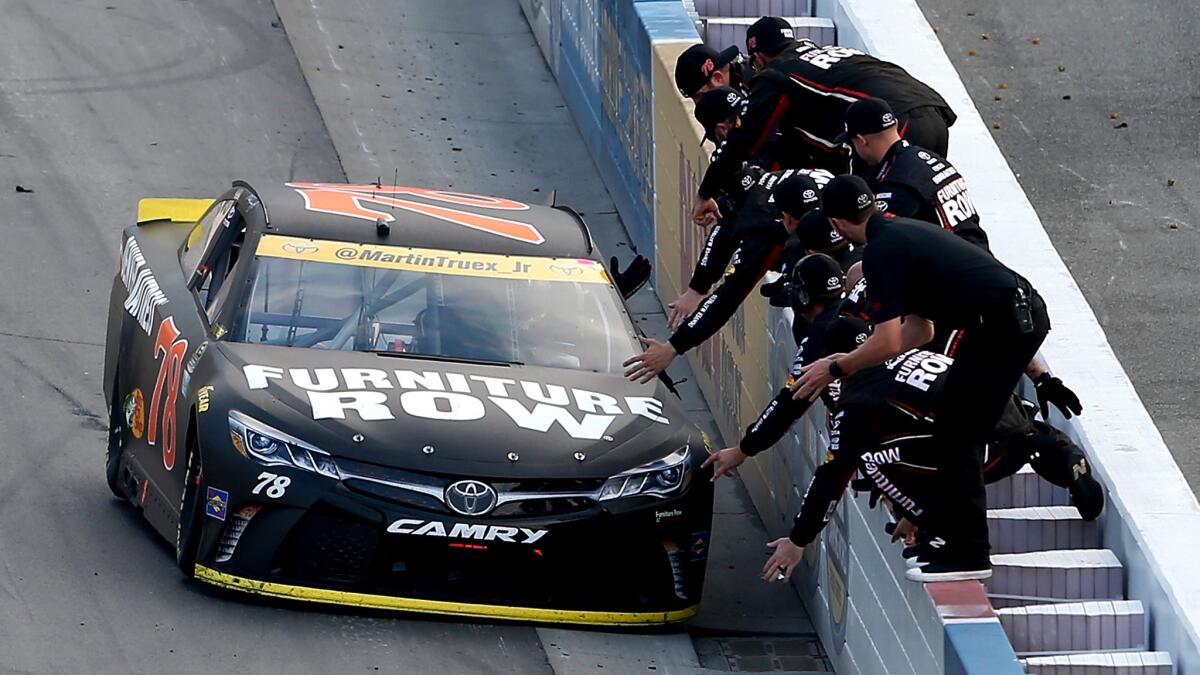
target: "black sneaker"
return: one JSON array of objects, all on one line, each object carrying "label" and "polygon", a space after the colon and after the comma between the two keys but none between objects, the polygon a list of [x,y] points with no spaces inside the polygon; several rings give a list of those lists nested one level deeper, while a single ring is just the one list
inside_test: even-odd
[{"label": "black sneaker", "polygon": [[907,570],[906,575],[907,580],[924,583],[950,581],[975,580],[983,580],[992,577],[992,569],[989,561],[969,560],[956,560],[948,558],[937,560],[931,560],[918,567],[913,567]]},{"label": "black sneaker", "polygon": [[939,537],[935,537],[927,541],[921,541],[911,546],[905,547],[902,551],[902,556],[905,560],[906,566],[911,569],[928,563],[933,556],[945,545],[945,541]]},{"label": "black sneaker", "polygon": [[1096,481],[1088,467],[1086,458],[1080,457],[1078,463],[1072,466],[1073,480],[1067,485],[1073,504],[1077,509],[1082,519],[1086,521],[1095,520],[1103,510],[1105,499],[1103,487]]}]

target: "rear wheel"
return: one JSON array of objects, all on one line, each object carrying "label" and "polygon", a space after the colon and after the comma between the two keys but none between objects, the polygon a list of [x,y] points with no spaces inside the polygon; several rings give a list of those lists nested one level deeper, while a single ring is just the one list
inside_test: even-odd
[{"label": "rear wheel", "polygon": [[195,566],[203,528],[204,504],[202,464],[194,434],[189,432],[187,446],[187,467],[181,499],[179,523],[177,533],[176,549],[178,566],[186,577],[191,578],[195,575]]},{"label": "rear wheel", "polygon": [[120,483],[120,467],[123,450],[125,429],[125,417],[122,404],[118,394],[118,390],[114,381],[110,414],[108,440],[105,461],[106,482],[114,495],[123,500],[129,499],[129,495]]}]

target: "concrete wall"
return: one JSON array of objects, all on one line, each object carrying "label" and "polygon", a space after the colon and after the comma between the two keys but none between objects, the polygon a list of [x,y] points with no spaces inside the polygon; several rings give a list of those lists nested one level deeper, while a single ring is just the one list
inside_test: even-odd
[{"label": "concrete wall", "polygon": [[694,38],[694,28],[677,0],[521,0],[522,7],[542,50],[577,121],[584,138],[635,246],[642,252],[653,251],[655,236],[652,215],[653,185],[651,86],[651,41]]}]

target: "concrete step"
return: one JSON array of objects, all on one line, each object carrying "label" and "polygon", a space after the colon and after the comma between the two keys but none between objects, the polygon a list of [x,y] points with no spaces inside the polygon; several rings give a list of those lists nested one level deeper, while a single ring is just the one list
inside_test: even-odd
[{"label": "concrete step", "polygon": [[997,609],[996,613],[1018,655],[1054,654],[1066,652],[1087,652],[1117,650],[1145,649],[1147,636],[1146,612],[1141,602],[1120,600],[1034,605]]},{"label": "concrete step", "polygon": [[756,19],[763,16],[812,16],[811,0],[694,0],[695,9],[703,17],[751,18]]},{"label": "concrete step", "polygon": [[988,510],[988,524],[992,552],[1000,554],[1060,549],[1077,549],[1098,548],[1101,544],[1101,533],[1098,521],[1083,521],[1074,506],[1034,506],[1016,508],[992,509]]},{"label": "concrete step", "polygon": [[1166,652],[1148,651],[1132,652],[1108,652],[1032,657],[1021,659],[1020,663],[1030,675],[1173,675],[1172,657]]},{"label": "concrete step", "polygon": [[1037,604],[1091,600],[1124,600],[1123,565],[1112,551],[1105,549],[1078,549],[992,555],[993,576],[984,583],[995,608]]},{"label": "concrete step", "polygon": [[[704,42],[718,51],[730,45],[738,45],[744,52],[746,48],[745,41],[746,29],[760,17],[751,18],[712,18],[702,19]],[[831,19],[799,16],[784,16],[793,27],[796,38],[808,38],[821,45],[836,44],[836,29]]]},{"label": "concrete step", "polygon": [[1070,497],[1066,489],[1049,483],[1036,474],[1030,465],[1025,465],[1013,475],[986,486],[988,507],[993,509],[1014,508],[1036,506],[1063,506],[1070,505]]}]

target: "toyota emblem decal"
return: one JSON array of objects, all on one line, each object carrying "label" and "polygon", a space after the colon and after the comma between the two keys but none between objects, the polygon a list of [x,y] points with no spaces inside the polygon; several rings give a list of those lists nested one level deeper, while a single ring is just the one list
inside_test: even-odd
[{"label": "toyota emblem decal", "polygon": [[477,480],[462,480],[449,485],[444,493],[445,503],[458,514],[474,516],[486,514],[496,507],[498,498],[495,490],[490,486]]}]

